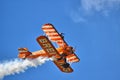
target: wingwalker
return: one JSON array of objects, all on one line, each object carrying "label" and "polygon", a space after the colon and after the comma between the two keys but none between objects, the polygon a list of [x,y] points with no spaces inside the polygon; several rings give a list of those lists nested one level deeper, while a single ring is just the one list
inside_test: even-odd
[{"label": "wingwalker", "polygon": [[[30,58],[28,59],[33,59],[37,58],[41,56],[42,57],[54,57],[54,60],[53,61],[58,68],[63,72],[69,73],[73,72],[73,70],[70,65],[69,63],[77,62],[81,61],[80,60],[74,52],[75,52],[75,50],[65,42],[64,37],[62,34],[58,33],[58,32],[52,24],[48,23],[46,25],[45,23],[42,27],[43,32],[44,31],[46,35],[43,36],[43,35],[40,36],[36,39],[39,44],[43,50],[39,50],[34,52],[27,51],[29,50],[26,48],[20,48],[18,49],[19,51],[18,57],[23,59]],[[56,42],[59,47],[57,48],[55,48],[53,44],[52,43],[52,42]]]}]

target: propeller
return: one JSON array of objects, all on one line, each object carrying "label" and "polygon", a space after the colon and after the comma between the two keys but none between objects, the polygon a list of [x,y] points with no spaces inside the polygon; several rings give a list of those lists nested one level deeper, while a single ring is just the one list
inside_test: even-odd
[{"label": "propeller", "polygon": [[73,48],[73,52],[75,52],[77,47],[76,46]]}]

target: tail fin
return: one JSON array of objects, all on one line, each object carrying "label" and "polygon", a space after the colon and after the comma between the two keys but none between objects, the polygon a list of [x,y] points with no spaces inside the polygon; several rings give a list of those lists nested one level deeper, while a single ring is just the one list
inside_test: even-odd
[{"label": "tail fin", "polygon": [[21,52],[27,52],[29,50],[26,48],[18,48],[18,51]]},{"label": "tail fin", "polygon": [[31,55],[31,51],[30,53],[27,48],[19,48],[18,50],[19,52],[18,57],[24,59],[28,56]]}]

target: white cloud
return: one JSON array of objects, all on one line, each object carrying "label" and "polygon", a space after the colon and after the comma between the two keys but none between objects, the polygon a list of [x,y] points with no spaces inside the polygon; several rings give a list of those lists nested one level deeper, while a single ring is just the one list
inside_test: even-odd
[{"label": "white cloud", "polygon": [[109,10],[113,8],[118,8],[118,7],[120,4],[120,0],[81,0],[81,4],[84,9],[89,12],[90,11],[94,11],[92,10],[98,11],[102,11],[100,12],[104,11]]},{"label": "white cloud", "polygon": [[77,23],[80,22],[85,22],[86,21],[83,17],[82,18],[78,12],[72,11],[71,13],[71,17],[73,21]]},{"label": "white cloud", "polygon": [[120,9],[120,0],[81,0],[79,5],[81,6],[77,7],[77,10],[72,11],[71,14],[72,19],[76,22],[86,21],[87,20],[83,17],[85,17],[88,16],[86,17],[93,15],[91,14],[95,14],[95,12],[97,12],[105,16],[109,16],[110,12],[113,11]]}]

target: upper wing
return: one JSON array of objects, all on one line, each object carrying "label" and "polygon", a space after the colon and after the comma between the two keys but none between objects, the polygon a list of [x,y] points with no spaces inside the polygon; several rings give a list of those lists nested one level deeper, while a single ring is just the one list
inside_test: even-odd
[{"label": "upper wing", "polygon": [[58,32],[53,25],[48,23],[48,24],[43,25],[42,30],[44,31],[51,41],[55,42],[60,46],[67,46],[67,44],[64,40],[62,35],[58,33]]}]

